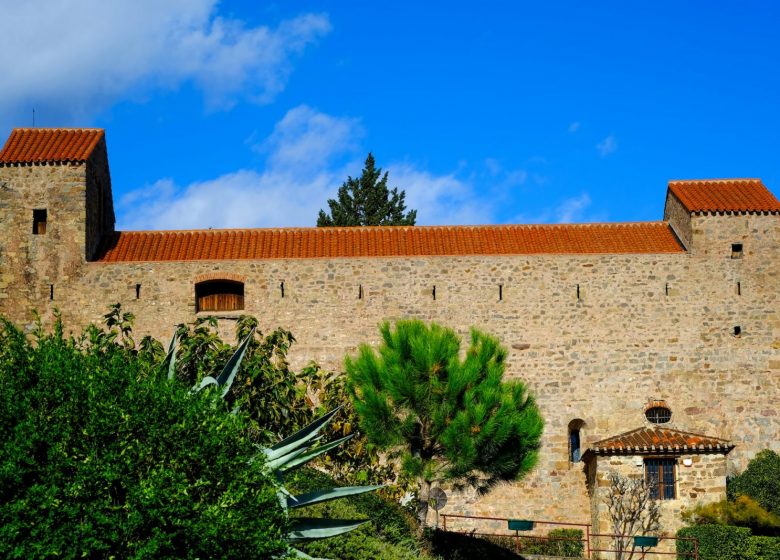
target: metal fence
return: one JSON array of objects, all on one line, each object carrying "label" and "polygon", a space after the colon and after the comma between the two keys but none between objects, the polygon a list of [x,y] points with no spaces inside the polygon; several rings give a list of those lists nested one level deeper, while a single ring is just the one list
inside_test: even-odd
[{"label": "metal fence", "polygon": [[[569,549],[566,543],[581,543],[583,557],[587,559],[595,558],[602,553],[611,553],[608,557],[622,551],[624,560],[636,560],[674,556],[683,560],[699,560],[698,539],[661,536],[623,535],[591,532],[592,524],[541,520],[522,520],[498,517],[461,515],[457,514],[441,514],[442,530],[464,534],[485,539],[515,551],[520,554],[538,547],[539,543],[548,543],[550,549],[556,549],[555,543],[559,543],[561,549]],[[577,529],[582,530],[582,538],[567,536],[549,536],[549,530],[558,528]],[[676,552],[677,541],[686,541],[691,543],[689,552]],[[673,551],[669,551],[669,545],[673,545]],[[541,533],[546,529],[547,534]]]}]

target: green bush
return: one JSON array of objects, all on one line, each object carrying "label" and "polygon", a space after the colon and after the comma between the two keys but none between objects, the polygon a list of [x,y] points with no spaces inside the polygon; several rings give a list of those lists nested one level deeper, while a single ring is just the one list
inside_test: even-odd
[{"label": "green bush", "polygon": [[[699,560],[752,560],[757,558],[751,554],[751,533],[749,528],[710,524],[712,525],[697,525],[680,529],[676,535],[681,538],[696,538],[699,542]],[[677,541],[677,547],[678,559],[693,559],[694,545],[692,541]]]},{"label": "green bush", "polygon": [[459,559],[486,558],[518,559],[526,555],[534,555],[583,558],[584,554],[583,531],[575,529],[553,529],[544,537],[521,537],[518,541],[517,537],[506,535],[490,535],[476,536],[438,531],[431,534],[431,540],[434,553],[449,560]]},{"label": "green bush", "polygon": [[740,495],[746,495],[756,500],[767,511],[780,515],[780,455],[771,450],[767,449],[758,453],[749,463],[745,471],[729,480],[728,485],[728,497],[733,500]]},{"label": "green bush", "polygon": [[584,556],[584,549],[583,534],[582,530],[576,529],[553,529],[547,534],[546,549],[541,554],[553,556],[572,557],[580,558]]},{"label": "green bush", "polygon": [[7,558],[267,558],[284,552],[287,522],[278,502],[274,484],[268,478],[251,442],[245,435],[250,421],[241,414],[234,415],[205,396],[195,395],[179,383],[167,383],[153,361],[134,351],[130,345],[80,343],[62,339],[59,325],[54,335],[41,337],[33,347],[19,331],[3,321],[0,330],[0,557]]},{"label": "green bush", "polygon": [[756,536],[752,536],[750,539],[750,547],[752,558],[759,560],[780,560],[780,537]]},{"label": "green bush", "polygon": [[780,517],[763,509],[754,499],[744,495],[738,495],[734,501],[723,500],[702,505],[698,504],[691,510],[683,512],[682,517],[684,521],[700,525],[705,524],[714,524],[747,527],[755,534],[771,536],[780,534]]},{"label": "green bush", "polygon": [[512,536],[484,538],[465,534],[435,530],[428,534],[433,554],[440,558],[448,560],[470,560],[474,559],[495,560],[522,560],[521,556],[516,552],[516,542]]}]

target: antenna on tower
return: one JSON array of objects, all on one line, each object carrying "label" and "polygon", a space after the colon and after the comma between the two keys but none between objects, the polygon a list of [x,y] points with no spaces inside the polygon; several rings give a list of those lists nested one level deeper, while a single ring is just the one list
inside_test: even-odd
[{"label": "antenna on tower", "polygon": [[32,127],[35,128],[35,108],[33,108],[32,111]]}]

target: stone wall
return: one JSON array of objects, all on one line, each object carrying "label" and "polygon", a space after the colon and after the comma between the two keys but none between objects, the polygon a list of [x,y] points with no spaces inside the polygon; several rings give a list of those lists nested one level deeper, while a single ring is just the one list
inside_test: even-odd
[{"label": "stone wall", "polygon": [[[588,522],[590,507],[584,464],[569,462],[567,428],[572,419],[583,419],[582,446],[645,425],[644,408],[649,399],[665,400],[674,413],[669,427],[733,440],[737,446],[725,464],[727,472],[740,471],[754,454],[765,447],[780,449],[780,216],[693,216],[690,220],[693,252],[661,255],[569,255],[328,259],[104,264],[83,259],[88,247],[84,201],[87,180],[84,165],[11,167],[0,169],[0,312],[20,324],[32,325],[31,308],[37,308],[49,322],[56,307],[62,311],[66,328],[77,331],[90,322],[100,322],[110,303],[118,302],[135,314],[138,339],[147,333],[167,342],[176,324],[196,319],[194,285],[200,278],[245,278],[245,313],[257,316],[263,331],[285,326],[298,338],[289,358],[297,368],[312,360],[339,371],[345,355],[362,343],[378,344],[377,323],[406,317],[437,321],[466,336],[471,325],[495,334],[509,349],[508,376],[527,380],[547,421],[539,467],[523,483],[502,485],[486,497],[454,496],[444,512]],[[50,228],[45,236],[31,236],[31,209],[48,207]],[[237,314],[223,314],[219,324],[226,334],[232,330]],[[731,243],[742,240],[745,248],[742,258],[731,259]],[[113,219],[104,215],[102,228]]]},{"label": "stone wall", "polygon": [[[84,269],[86,176],[84,164],[68,165],[25,165],[0,167],[0,312],[14,320],[29,319],[32,309],[45,310],[52,295],[57,300],[64,296],[83,280]],[[33,235],[33,213],[34,209],[45,209],[47,214],[46,233],[39,235]]]},{"label": "stone wall", "polygon": [[[725,498],[726,486],[727,456],[720,453],[676,455],[676,499],[659,501],[661,516],[660,522],[661,530],[657,534],[674,537],[678,529],[682,527],[681,514],[683,510],[690,509],[698,503],[709,503]],[[621,455],[593,457],[591,468],[594,475],[591,503],[593,534],[613,534],[611,522],[605,500],[610,490],[609,473],[614,472],[629,478],[644,478],[644,456]],[[594,539],[597,548],[614,549],[614,542],[611,538],[602,537]],[[662,541],[656,551],[673,552],[675,548],[674,541]],[[690,466],[685,465],[686,461],[690,461]]]}]

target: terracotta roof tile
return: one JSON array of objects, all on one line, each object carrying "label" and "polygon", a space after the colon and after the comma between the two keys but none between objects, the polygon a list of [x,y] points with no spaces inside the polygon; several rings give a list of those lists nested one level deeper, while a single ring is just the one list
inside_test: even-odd
[{"label": "terracotta roof tile", "polygon": [[77,163],[86,161],[99,142],[104,136],[104,131],[100,129],[59,129],[15,128],[0,152],[0,165],[53,163],[62,162]]},{"label": "terracotta roof tile", "polygon": [[622,434],[593,443],[588,452],[598,454],[643,454],[661,452],[681,452],[722,451],[727,453],[735,447],[730,441],[718,438],[666,428],[656,427],[639,428]]},{"label": "terracotta roof tile", "polygon": [[665,222],[642,223],[563,225],[443,226],[255,229],[133,232],[116,232],[103,239],[98,261],[106,262],[219,260],[250,259],[361,257],[475,255],[523,254],[561,254],[680,253],[685,251]]},{"label": "terracotta roof tile", "polygon": [[701,180],[671,181],[668,188],[690,212],[702,213],[713,212],[725,212],[748,213],[757,212],[780,213],[780,202],[763,184],[760,179],[726,179],[722,180]]}]

